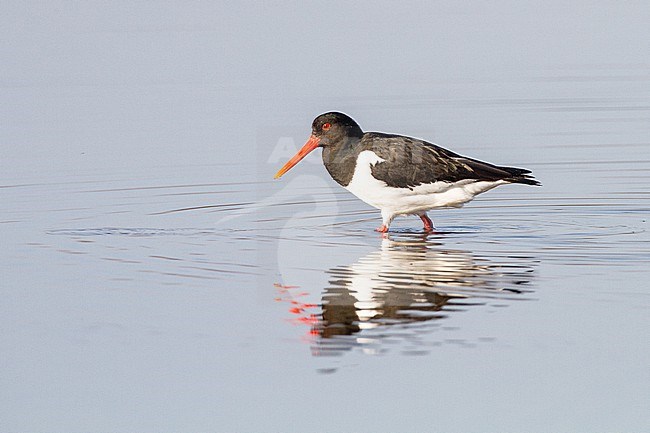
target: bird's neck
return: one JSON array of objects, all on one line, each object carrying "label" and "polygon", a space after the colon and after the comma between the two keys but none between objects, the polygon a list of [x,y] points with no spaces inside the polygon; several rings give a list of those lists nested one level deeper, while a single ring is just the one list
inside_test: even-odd
[{"label": "bird's neck", "polygon": [[347,186],[350,182],[356,166],[356,161],[359,151],[360,137],[346,137],[345,139],[333,145],[327,146],[323,148],[322,158],[325,166],[333,179],[342,186]]}]

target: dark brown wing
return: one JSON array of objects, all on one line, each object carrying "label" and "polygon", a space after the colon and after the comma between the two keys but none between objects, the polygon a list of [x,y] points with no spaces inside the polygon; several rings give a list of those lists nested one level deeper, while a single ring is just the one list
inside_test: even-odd
[{"label": "dark brown wing", "polygon": [[532,178],[529,170],[509,167],[502,167],[462,156],[431,143],[408,137],[378,133],[366,133],[363,138],[361,144],[365,150],[371,150],[386,161],[375,164],[371,169],[374,177],[385,182],[391,187],[406,188],[442,181],[451,183],[469,179],[474,179],[478,181],[490,181],[505,180],[509,182],[539,185],[537,181]]}]

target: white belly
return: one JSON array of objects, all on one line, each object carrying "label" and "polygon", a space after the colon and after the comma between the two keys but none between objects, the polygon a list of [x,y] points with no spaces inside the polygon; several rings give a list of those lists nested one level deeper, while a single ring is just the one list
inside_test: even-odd
[{"label": "white belly", "polygon": [[502,180],[496,181],[479,181],[471,179],[462,180],[454,183],[440,181],[428,184],[424,184],[410,188],[398,188],[390,187],[383,181],[375,179],[372,174],[370,167],[384,160],[371,151],[367,150],[360,153],[357,162],[353,176],[346,189],[368,204],[383,211],[394,215],[407,214],[417,214],[431,209],[445,207],[458,207],[471,200],[478,194],[508,182]]}]

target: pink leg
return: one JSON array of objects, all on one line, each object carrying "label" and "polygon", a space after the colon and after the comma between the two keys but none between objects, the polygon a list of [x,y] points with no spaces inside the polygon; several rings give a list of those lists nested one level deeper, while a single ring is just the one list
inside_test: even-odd
[{"label": "pink leg", "polygon": [[434,230],[434,228],[432,220],[428,217],[426,213],[422,213],[424,214],[419,215],[424,225],[424,230],[428,232],[430,232]]},{"label": "pink leg", "polygon": [[388,227],[386,225],[383,224],[378,228],[374,230],[381,233],[385,233],[388,232]]}]

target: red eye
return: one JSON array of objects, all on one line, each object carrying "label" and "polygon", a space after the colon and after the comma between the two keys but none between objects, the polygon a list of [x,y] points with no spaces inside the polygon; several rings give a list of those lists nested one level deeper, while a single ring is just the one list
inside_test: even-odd
[{"label": "red eye", "polygon": [[321,129],[326,131],[330,129],[331,125],[330,123],[325,123],[325,125],[324,123]]}]

